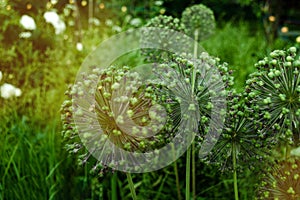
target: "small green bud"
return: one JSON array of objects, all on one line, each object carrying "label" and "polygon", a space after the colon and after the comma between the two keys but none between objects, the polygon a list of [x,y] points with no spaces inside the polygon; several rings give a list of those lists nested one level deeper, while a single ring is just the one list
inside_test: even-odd
[{"label": "small green bud", "polygon": [[282,113],[285,114],[289,113],[289,109],[288,109],[284,107],[282,109]]},{"label": "small green bud", "polygon": [[270,119],[271,118],[271,114],[269,112],[265,112],[264,117],[266,119]]},{"label": "small green bud", "polygon": [[294,60],[294,58],[290,56],[287,56],[286,59],[289,63],[290,62]]},{"label": "small green bud", "polygon": [[131,118],[134,114],[133,110],[127,110],[127,116]]},{"label": "small green bud", "polygon": [[270,63],[273,65],[276,65],[277,64],[277,60],[276,59],[272,59]]},{"label": "small green bud", "polygon": [[268,97],[262,101],[264,102],[262,103],[266,104],[270,104],[272,102],[270,97]]},{"label": "small green bud", "polygon": [[275,52],[271,52],[270,55],[273,59],[274,58],[278,57],[278,54]]},{"label": "small green bud", "polygon": [[290,62],[285,62],[284,65],[286,67],[291,67],[292,65],[292,63]]},{"label": "small green bud", "polygon": [[286,101],[286,95],[284,94],[279,94],[279,96],[281,100],[282,101]]},{"label": "small green bud", "polygon": [[296,47],[290,47],[289,50],[291,53],[296,53],[297,49]]},{"label": "small green bud", "polygon": [[273,72],[269,72],[268,75],[271,79],[272,78],[274,77],[274,73]]},{"label": "small green bud", "polygon": [[195,104],[190,104],[188,108],[189,111],[195,111],[196,109],[196,108]]},{"label": "small green bud", "polygon": [[111,95],[109,92],[104,92],[103,94],[104,98],[108,99],[109,97],[110,99]]},{"label": "small green bud", "polygon": [[294,187],[289,187],[289,190],[288,188],[287,193],[291,194],[295,194],[295,192],[293,188]]},{"label": "small green bud", "polygon": [[116,82],[117,83],[115,83],[110,87],[114,90],[116,90],[120,88],[120,84]]},{"label": "small green bud", "polygon": [[116,123],[119,124],[124,124],[124,119],[122,115],[119,115],[116,120]]}]

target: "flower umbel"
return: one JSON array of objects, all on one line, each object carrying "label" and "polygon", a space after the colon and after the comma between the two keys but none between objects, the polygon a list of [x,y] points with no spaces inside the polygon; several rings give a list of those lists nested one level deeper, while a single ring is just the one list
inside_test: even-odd
[{"label": "flower umbel", "polygon": [[[89,75],[81,74],[85,77],[84,81],[76,84],[70,89],[69,94],[73,98],[73,102],[69,100],[65,101],[62,107],[62,117],[64,124],[64,129],[63,133],[67,143],[66,148],[73,153],[80,153],[80,162],[84,163],[88,161],[90,155],[94,155],[99,161],[105,159],[104,163],[96,163],[94,170],[103,164],[111,164],[112,169],[118,166],[126,165],[122,160],[131,159],[126,157],[131,155],[123,152],[143,153],[155,150],[167,143],[172,136],[171,133],[173,125],[172,117],[168,118],[165,109],[157,104],[158,100],[157,95],[154,90],[155,86],[150,84],[146,85],[142,85],[140,75],[136,72],[131,72],[127,66],[120,68],[113,66],[103,70],[95,68],[92,74]],[[81,98],[94,93],[95,97],[95,101],[89,103],[84,101],[74,104],[74,98]],[[84,131],[78,131],[72,118],[77,117],[77,122]],[[85,153],[81,150],[86,144],[92,151]],[[97,85],[96,91],[88,91],[92,83]],[[88,103],[88,110],[84,110],[80,105]],[[138,167],[139,161],[136,161],[136,167]],[[146,159],[144,155],[141,159]]]},{"label": "flower umbel", "polygon": [[292,143],[299,139],[300,127],[300,77],[299,73],[300,67],[300,61],[299,56],[296,55],[296,47],[292,47],[286,51],[280,50],[276,50],[271,53],[270,56],[263,59],[256,64],[258,71],[250,75],[250,79],[247,81],[246,89],[248,105],[255,116],[256,124],[260,126],[261,134],[269,138],[272,138],[274,143],[285,142]]},{"label": "flower umbel", "polygon": [[271,168],[271,170],[265,174],[264,178],[258,191],[258,199],[269,200],[296,200],[300,199],[300,161],[296,159],[296,160],[285,161],[281,161]]},{"label": "flower umbel", "polygon": [[[198,4],[187,8],[183,11],[181,21],[182,24],[186,33],[187,34],[192,37],[197,41],[201,41],[205,39],[211,35],[214,31],[215,27],[215,20],[213,12],[211,9],[202,4]],[[197,38],[195,38],[195,34],[197,31]]]}]

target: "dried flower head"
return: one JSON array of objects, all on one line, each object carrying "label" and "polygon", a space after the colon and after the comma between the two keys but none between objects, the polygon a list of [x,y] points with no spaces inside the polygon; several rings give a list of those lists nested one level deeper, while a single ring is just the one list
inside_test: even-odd
[{"label": "dried flower head", "polygon": [[[198,4],[187,8],[183,11],[181,20],[186,34],[187,34],[192,37],[198,41],[201,41],[205,39],[211,35],[214,31],[215,27],[215,20],[213,12],[211,9],[202,4]],[[195,34],[197,34],[196,38]]]},{"label": "dried flower head", "polygon": [[247,104],[255,116],[255,122],[259,127],[260,134],[264,137],[271,138],[273,143],[284,142],[292,143],[299,139],[300,127],[300,79],[299,75],[300,65],[300,60],[298,56],[296,56],[296,47],[292,47],[286,51],[280,50],[276,50],[271,53],[270,56],[263,59],[256,64],[258,71],[250,75],[250,78],[247,80],[246,85]]},{"label": "dried flower head", "polygon": [[262,182],[258,190],[258,195],[257,199],[268,200],[296,200],[300,199],[300,160],[291,160],[289,161],[281,161],[274,166],[265,174]]}]

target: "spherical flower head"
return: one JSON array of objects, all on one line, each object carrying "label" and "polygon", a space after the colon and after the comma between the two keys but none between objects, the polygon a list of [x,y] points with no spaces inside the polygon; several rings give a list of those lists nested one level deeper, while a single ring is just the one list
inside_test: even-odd
[{"label": "spherical flower head", "polygon": [[[102,70],[96,68],[92,70],[91,74],[87,75],[83,72],[82,74],[85,78],[83,82],[79,82],[71,87],[67,92],[69,98],[63,103],[61,111],[62,115],[63,127],[63,133],[66,143],[66,147],[69,152],[78,154],[80,157],[79,163],[86,163],[89,159],[90,153],[86,154],[83,148],[87,141],[95,142],[94,147],[95,151],[109,151],[102,146],[97,146],[97,141],[108,140],[114,144],[109,150],[113,148],[116,155],[118,155],[120,149],[131,152],[144,152],[151,151],[164,145],[169,140],[171,130],[167,129],[172,125],[170,120],[166,120],[163,110],[157,103],[158,98],[153,85],[142,85],[140,75],[136,72],[131,72],[129,66],[119,67],[111,66]],[[84,99],[89,93],[94,95],[96,101],[88,106],[88,111],[83,109],[74,103],[74,98],[81,97]],[[75,118],[80,120],[81,126],[86,126],[85,133],[79,133],[74,122]],[[96,91],[90,91],[91,84],[96,84]],[[114,156],[108,158],[116,165],[121,165],[125,163],[114,163]],[[101,130],[95,131],[92,124],[96,124],[95,126],[101,127]],[[100,164],[96,163],[94,169],[100,168]],[[91,113],[95,113],[95,117],[90,117]]]},{"label": "spherical flower head", "polygon": [[256,64],[258,71],[251,74],[246,83],[247,103],[250,109],[252,110],[255,117],[256,124],[259,125],[263,136],[273,138],[273,142],[277,143],[280,142],[292,144],[294,142],[299,139],[300,121],[300,76],[299,78],[300,62],[299,57],[296,53],[296,48],[293,47],[285,51],[283,50],[276,50],[270,53],[270,56],[263,59]]},{"label": "spherical flower head", "polygon": [[281,200],[295,200],[300,199],[300,162],[297,158],[296,160],[282,161],[279,162],[273,166],[266,173],[258,190],[258,195],[257,199],[268,200],[272,200],[276,199]]},{"label": "spherical flower head", "polygon": [[227,104],[227,108],[225,125],[223,129],[220,137],[218,141],[213,150],[207,158],[206,161],[209,163],[217,165],[223,171],[233,170],[232,160],[234,155],[236,157],[237,167],[238,170],[242,170],[246,168],[258,168],[258,165],[265,156],[266,154],[268,143],[263,140],[257,132],[255,126],[251,117],[251,113],[248,112],[247,108],[244,103],[244,99],[243,95],[238,93],[233,89],[228,92]]},{"label": "spherical flower head", "polygon": [[[160,61],[164,58],[169,57],[170,53],[164,50],[172,49],[177,43],[182,44],[182,41],[187,40],[184,38],[184,34],[179,38],[171,37],[178,32],[183,33],[183,28],[180,23],[180,20],[171,16],[160,15],[153,18],[145,25],[145,28],[142,33],[141,41],[141,45],[146,44],[153,44],[158,47],[155,49],[142,49],[141,54],[149,61]],[[157,34],[157,29],[150,29],[153,28],[158,28],[162,30]],[[177,40],[181,40],[181,42],[176,42]],[[176,47],[180,49],[183,47]],[[186,45],[191,45],[187,43]]]},{"label": "spherical flower head", "polygon": [[28,15],[23,15],[20,20],[20,24],[26,29],[29,30],[35,30],[36,28],[36,24],[34,19]]},{"label": "spherical flower head", "polygon": [[[219,59],[208,55],[207,53],[202,53],[196,60],[190,55],[184,55],[180,56],[176,55],[169,61],[165,62],[155,69],[153,73],[157,75],[164,84],[165,87],[168,88],[165,94],[170,94],[168,98],[172,105],[168,104],[174,112],[172,115],[176,117],[179,124],[181,119],[190,118],[184,113],[199,113],[199,117],[195,115],[197,123],[197,131],[196,135],[197,147],[200,148],[203,141],[204,136],[208,134],[210,125],[213,127],[217,127],[213,120],[219,121],[214,117],[223,115],[222,110],[222,105],[225,104],[226,98],[226,91],[232,84],[232,78],[229,74],[226,63],[221,63]],[[167,69],[169,68],[175,69],[174,71]],[[167,95],[158,95],[162,97]],[[159,91],[164,91],[164,88]]]},{"label": "spherical flower head", "polygon": [[213,12],[211,9],[202,4],[197,4],[199,5],[194,5],[185,9],[182,14],[181,22],[183,26],[186,33],[187,34],[191,37],[192,37],[198,41],[202,41],[208,37],[214,32],[215,28],[215,20]]}]

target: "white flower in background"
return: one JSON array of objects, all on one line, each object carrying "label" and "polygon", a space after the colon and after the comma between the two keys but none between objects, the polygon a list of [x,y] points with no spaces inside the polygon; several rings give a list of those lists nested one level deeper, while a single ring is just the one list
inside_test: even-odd
[{"label": "white flower in background", "polygon": [[31,17],[27,15],[23,15],[20,20],[20,23],[25,29],[30,30],[34,30],[36,29],[36,25],[34,19]]},{"label": "white flower in background", "polygon": [[122,30],[123,29],[119,26],[116,25],[112,27],[112,30],[116,32],[121,32]]},{"label": "white flower in background", "polygon": [[95,26],[99,26],[101,23],[99,19],[94,17],[95,18],[90,18],[89,21],[90,24],[94,24]]},{"label": "white flower in background", "polygon": [[55,5],[56,4],[58,3],[58,0],[51,0],[51,4]]},{"label": "white flower in background", "polygon": [[47,23],[48,23],[52,24],[55,29],[55,34],[59,34],[65,31],[66,27],[65,23],[63,22],[65,21],[62,21],[57,13],[53,11],[47,11],[49,12],[45,12],[43,16]]},{"label": "white flower in background", "polygon": [[3,76],[2,72],[0,70],[0,82],[2,80]]},{"label": "white flower in background", "polygon": [[156,1],[153,3],[157,6],[162,6],[163,5],[163,1]]},{"label": "white flower in background", "polygon": [[32,33],[30,32],[21,32],[19,35],[20,38],[28,38],[32,36]]},{"label": "white flower in background", "polygon": [[76,44],[76,48],[78,51],[82,51],[83,49],[83,44],[79,42]]},{"label": "white flower in background", "polygon": [[113,26],[113,21],[109,19],[106,19],[105,24],[108,26]]},{"label": "white flower in background", "polygon": [[142,23],[141,19],[139,18],[133,18],[130,22],[131,25],[135,27],[139,27]]},{"label": "white flower in background", "polygon": [[22,93],[20,89],[15,87],[15,86],[12,85],[7,83],[4,83],[0,88],[1,96],[2,98],[7,99],[11,98],[12,97],[17,97],[21,96]]}]

